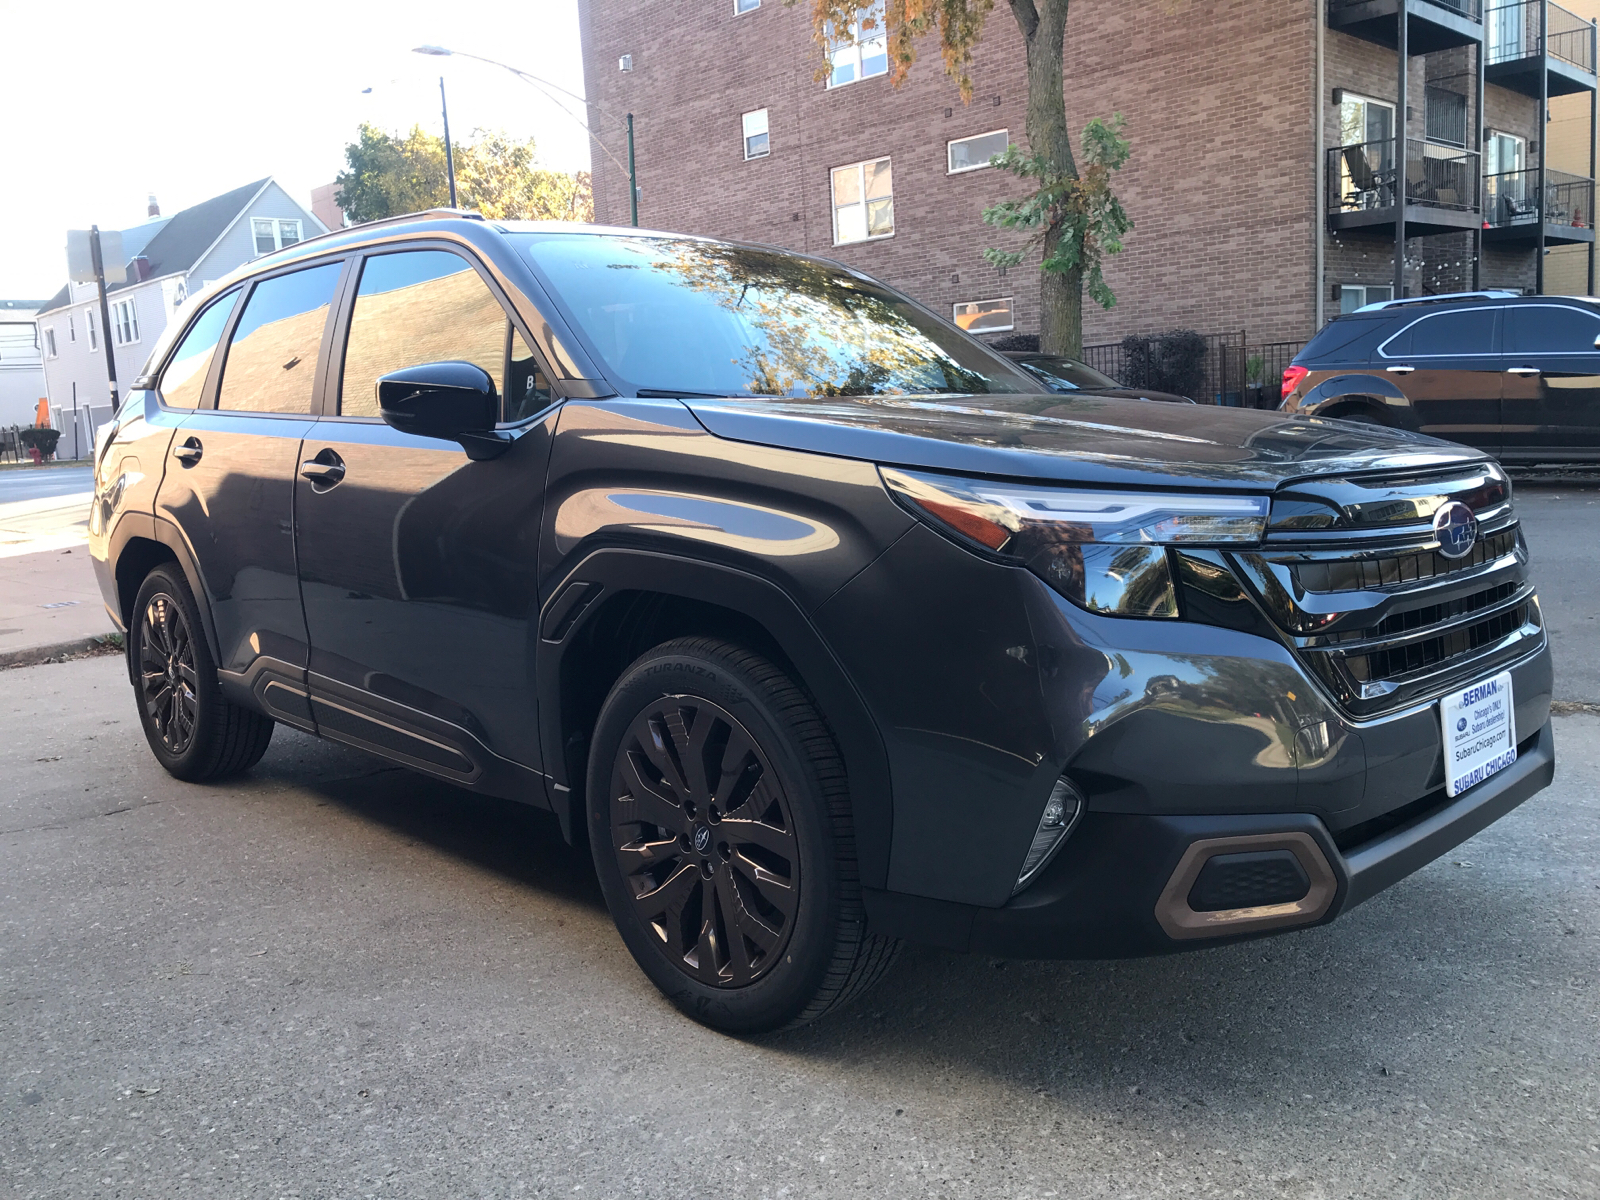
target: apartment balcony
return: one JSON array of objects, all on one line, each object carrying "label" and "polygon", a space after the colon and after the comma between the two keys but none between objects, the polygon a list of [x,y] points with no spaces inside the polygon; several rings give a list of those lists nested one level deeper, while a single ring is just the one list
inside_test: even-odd
[{"label": "apartment balcony", "polygon": [[1486,24],[1485,80],[1534,98],[1541,95],[1541,73],[1547,74],[1549,96],[1567,95],[1596,89],[1596,29],[1591,23],[1547,0],[1519,0],[1494,5],[1488,10]]},{"label": "apartment balcony", "polygon": [[1484,182],[1483,238],[1485,243],[1535,243],[1539,240],[1541,223],[1546,246],[1594,242],[1593,220],[1594,180],[1547,169],[1543,205],[1539,205],[1538,170],[1529,170],[1488,176]]},{"label": "apartment balcony", "polygon": [[1406,236],[1423,236],[1472,230],[1481,226],[1479,154],[1409,138],[1403,181],[1394,161],[1395,143],[1390,139],[1329,149],[1327,206],[1329,229],[1335,231],[1393,234],[1396,221],[1404,219]]},{"label": "apartment balcony", "polygon": [[1420,55],[1459,46],[1480,43],[1484,34],[1482,0],[1329,0],[1328,13],[1329,27],[1392,49],[1398,49],[1400,20],[1403,14],[1408,18],[1407,39],[1409,55]]}]

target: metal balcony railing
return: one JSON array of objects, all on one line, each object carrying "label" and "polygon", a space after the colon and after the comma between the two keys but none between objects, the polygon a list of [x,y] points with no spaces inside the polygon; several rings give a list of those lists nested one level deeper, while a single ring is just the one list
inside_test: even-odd
[{"label": "metal balcony railing", "polygon": [[[1471,212],[1479,206],[1479,154],[1414,139],[1407,139],[1407,158],[1404,175],[1405,204]],[[1393,139],[1329,149],[1328,198],[1329,212],[1351,212],[1394,208],[1399,175],[1395,167]]]},{"label": "metal balcony railing", "polygon": [[[1481,22],[1483,9],[1481,0],[1426,0],[1429,4],[1447,10],[1476,22]],[[1336,15],[1342,11],[1370,3],[1369,0],[1330,0],[1330,10]]]},{"label": "metal balcony railing", "polygon": [[[1484,219],[1487,226],[1501,228],[1525,224],[1536,225],[1541,217],[1538,199],[1538,170],[1525,170],[1488,176],[1484,181],[1485,197]],[[1543,211],[1545,224],[1591,229],[1593,223],[1594,183],[1592,179],[1547,169]]]},{"label": "metal balcony railing", "polygon": [[[1541,8],[1546,7],[1545,0],[1515,0],[1515,2],[1491,6],[1488,12],[1486,61],[1490,66],[1539,56],[1542,52],[1540,37]],[[1587,73],[1595,72],[1592,30],[1590,23],[1556,4],[1549,2],[1546,20],[1550,56],[1561,60]]]}]

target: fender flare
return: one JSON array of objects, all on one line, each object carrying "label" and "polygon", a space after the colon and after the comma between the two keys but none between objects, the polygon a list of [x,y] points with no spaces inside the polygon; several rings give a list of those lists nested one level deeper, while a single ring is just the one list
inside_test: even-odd
[{"label": "fender flare", "polygon": [[1402,428],[1414,429],[1415,424],[1409,399],[1399,386],[1385,376],[1363,373],[1347,373],[1330,377],[1309,390],[1300,403],[1301,409],[1313,415],[1325,415],[1327,409],[1346,401],[1364,402],[1367,406],[1380,409]]},{"label": "fender flare", "polygon": [[[727,608],[760,625],[789,659],[821,709],[844,759],[849,784],[861,882],[868,887],[883,887],[888,871],[893,809],[887,750],[865,702],[835,655],[801,607],[777,585],[745,571],[700,560],[639,549],[602,548],[581,559],[549,590],[533,633],[541,733],[552,804],[566,831],[584,826],[574,807],[582,798],[582,782],[570,779],[563,749],[572,731],[566,729],[560,694],[563,658],[608,596],[635,590],[667,595]],[[581,593],[581,611],[572,618],[573,595]]]},{"label": "fender flare", "polygon": [[[193,553],[182,533],[172,523],[142,511],[122,513],[110,533],[107,556],[120,607],[122,600],[118,569],[129,542],[137,539],[156,543],[170,551],[183,572],[200,614],[205,637],[214,661],[220,662],[219,646],[206,589]],[[126,621],[127,614],[118,614]]]}]

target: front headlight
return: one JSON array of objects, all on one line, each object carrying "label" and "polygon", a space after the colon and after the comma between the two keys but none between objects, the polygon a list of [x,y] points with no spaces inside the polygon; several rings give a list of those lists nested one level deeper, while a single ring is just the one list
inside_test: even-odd
[{"label": "front headlight", "polygon": [[1073,602],[1090,611],[1126,616],[1174,618],[1180,615],[1166,545],[1214,546],[1258,544],[1264,534],[1269,507],[1268,497],[1167,493],[1088,491],[968,479],[881,467],[880,473],[891,494],[918,515],[992,553],[1024,565]]}]

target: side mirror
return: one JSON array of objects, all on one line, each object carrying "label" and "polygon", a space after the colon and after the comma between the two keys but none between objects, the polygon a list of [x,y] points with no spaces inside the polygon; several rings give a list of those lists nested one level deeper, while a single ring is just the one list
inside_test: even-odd
[{"label": "side mirror", "polygon": [[376,385],[379,410],[384,422],[398,430],[416,435],[458,442],[473,461],[495,458],[510,446],[510,434],[496,429],[501,404],[492,378],[477,365],[459,361],[445,361],[409,367],[380,377]]}]

